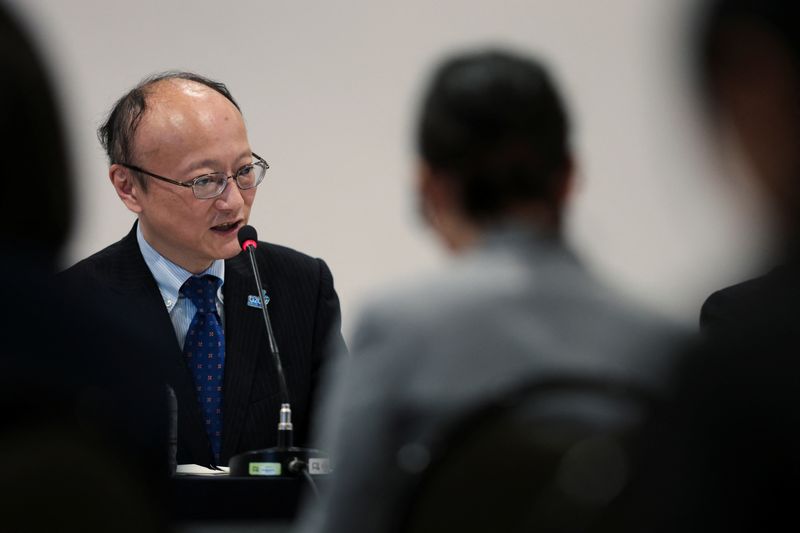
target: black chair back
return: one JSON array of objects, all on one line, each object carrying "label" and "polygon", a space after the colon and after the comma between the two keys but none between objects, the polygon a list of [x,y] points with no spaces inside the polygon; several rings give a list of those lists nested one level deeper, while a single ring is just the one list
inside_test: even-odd
[{"label": "black chair back", "polygon": [[532,383],[515,390],[466,416],[430,445],[431,461],[419,476],[401,515],[398,531],[406,533],[547,531],[552,532],[617,531],[624,519],[627,486],[631,479],[637,437],[653,403],[646,392],[626,386],[589,380],[566,379]]}]

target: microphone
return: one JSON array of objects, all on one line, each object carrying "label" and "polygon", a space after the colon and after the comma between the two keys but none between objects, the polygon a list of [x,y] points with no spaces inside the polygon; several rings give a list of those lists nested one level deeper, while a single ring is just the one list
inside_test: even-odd
[{"label": "microphone", "polygon": [[253,226],[245,225],[238,232],[237,237],[242,251],[248,255],[256,285],[257,292],[266,329],[270,354],[273,360],[279,383],[281,403],[278,419],[278,438],[276,447],[262,450],[248,451],[232,457],[229,463],[231,476],[264,476],[303,475],[314,486],[310,475],[328,474],[330,470],[329,460],[326,454],[319,450],[293,447],[293,429],[291,414],[290,398],[278,348],[273,331],[255,256],[255,252],[258,246],[257,233]]},{"label": "microphone", "polygon": [[257,232],[254,227],[249,225],[245,225],[238,231],[237,235],[238,241],[242,250],[246,251],[250,248],[257,248],[258,245],[257,240]]},{"label": "microphone", "polygon": [[279,415],[278,440],[278,446],[286,448],[293,446],[293,428],[291,420],[291,414],[290,399],[278,348],[274,335],[264,295],[263,287],[258,270],[255,255],[255,251],[258,245],[256,229],[249,225],[244,225],[238,232],[237,236],[241,248],[248,255],[256,284],[257,292],[261,305],[261,309],[267,333],[270,353],[271,353],[278,378],[282,403]]}]

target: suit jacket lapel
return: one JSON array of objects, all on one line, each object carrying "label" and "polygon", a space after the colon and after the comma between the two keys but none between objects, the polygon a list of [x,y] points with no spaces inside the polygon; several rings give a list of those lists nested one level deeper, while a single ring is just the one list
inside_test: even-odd
[{"label": "suit jacket lapel", "polygon": [[226,261],[224,290],[226,357],[223,396],[223,431],[221,457],[223,463],[227,461],[237,448],[246,419],[256,368],[260,357],[267,357],[264,348],[266,340],[261,314],[258,309],[247,306],[247,297],[257,293],[247,256],[241,254]]},{"label": "suit jacket lapel", "polygon": [[148,335],[153,341],[155,350],[164,356],[163,371],[169,384],[173,389],[177,397],[179,409],[178,416],[178,462],[196,462],[200,464],[209,464],[212,460],[212,453],[202,417],[199,410],[192,377],[187,367],[170,318],[157,285],[140,251],[136,237],[136,224],[134,228],[121,242],[121,251],[118,263],[114,266],[116,282],[114,287],[130,305],[132,314],[124,319],[141,320],[143,325],[142,335]]}]

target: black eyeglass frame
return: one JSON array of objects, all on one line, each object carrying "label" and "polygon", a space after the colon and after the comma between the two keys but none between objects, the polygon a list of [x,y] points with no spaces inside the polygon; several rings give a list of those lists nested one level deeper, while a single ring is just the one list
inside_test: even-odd
[{"label": "black eyeglass frame", "polygon": [[[182,182],[153,173],[136,166],[125,163],[116,163],[121,166],[168,183],[184,187],[191,188],[196,199],[213,199],[223,194],[230,179],[234,179],[239,190],[247,190],[255,188],[263,181],[263,178],[250,187],[243,187],[239,184],[238,177],[243,168],[252,165],[263,164],[265,173],[270,167],[268,163],[261,157],[252,151],[251,154],[257,161],[243,166],[232,175],[228,176],[221,172],[216,172],[204,174],[187,181]],[[225,186],[218,193],[213,196],[201,198],[197,196],[194,186],[199,180],[216,175],[224,175],[226,179]]]}]

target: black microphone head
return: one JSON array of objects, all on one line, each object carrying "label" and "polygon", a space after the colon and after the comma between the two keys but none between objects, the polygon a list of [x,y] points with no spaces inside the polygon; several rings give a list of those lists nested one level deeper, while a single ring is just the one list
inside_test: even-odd
[{"label": "black microphone head", "polygon": [[237,236],[240,247],[243,249],[251,245],[257,248],[257,232],[255,228],[249,225],[245,225],[238,230]]}]

